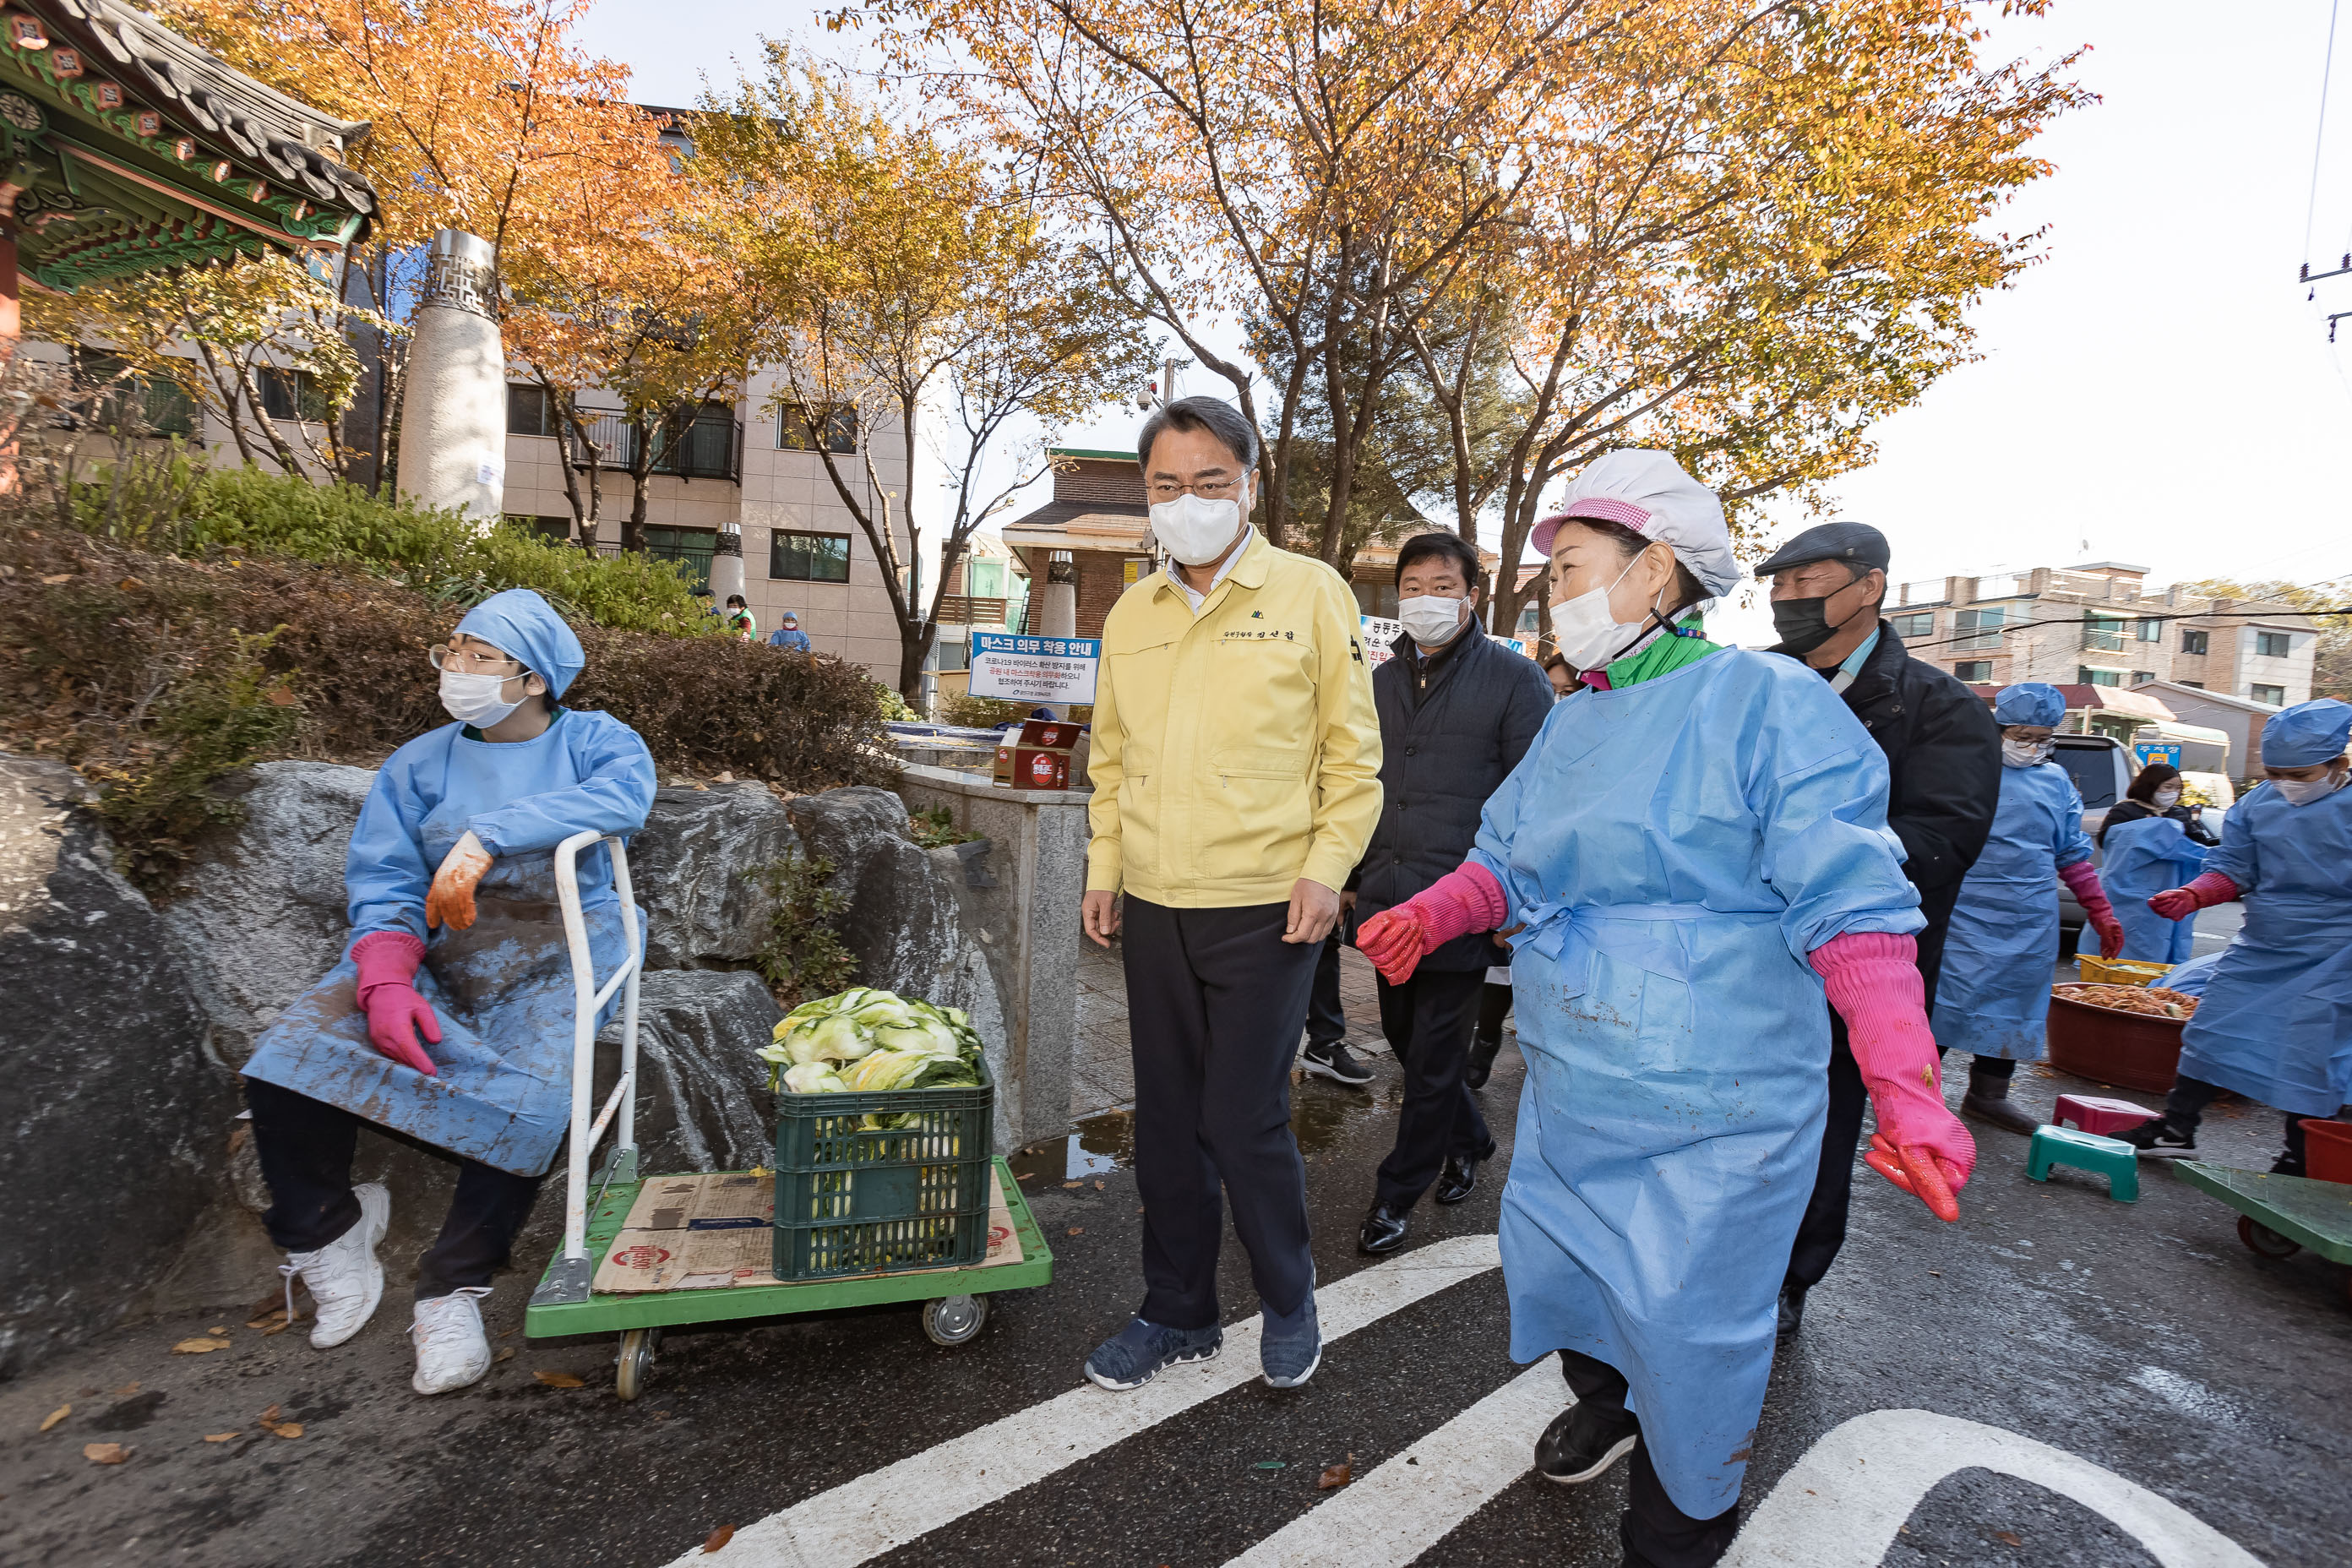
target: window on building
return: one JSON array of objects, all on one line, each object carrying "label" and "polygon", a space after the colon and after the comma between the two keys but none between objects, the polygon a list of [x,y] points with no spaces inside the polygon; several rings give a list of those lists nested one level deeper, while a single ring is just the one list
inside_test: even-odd
[{"label": "window on building", "polygon": [[1963,651],[1998,651],[2000,647],[2000,628],[2003,626],[2007,605],[1991,606],[1960,610],[1956,613],[1955,628],[1961,635],[1957,640],[1957,647]]},{"label": "window on building", "polygon": [[530,436],[551,436],[555,434],[555,415],[551,395],[544,386],[508,384],[507,433]]},{"label": "window on building", "polygon": [[679,562],[684,569],[682,574],[696,590],[708,590],[711,561],[716,548],[717,530],[648,526],[645,531],[646,553],[656,559]]},{"label": "window on building", "polygon": [[1540,632],[1539,609],[1536,604],[1530,600],[1522,609],[1516,626],[1516,632],[1522,638],[1533,638]]},{"label": "window on building", "polygon": [[2257,656],[2267,658],[2284,658],[2289,656],[2291,648],[2290,636],[2284,632],[2257,631],[2255,637]]},{"label": "window on building", "polygon": [[1889,616],[1889,623],[1897,637],[1907,641],[1929,637],[1933,634],[1935,618],[1932,612]]},{"label": "window on building", "polygon": [[2102,687],[2119,687],[2122,683],[2121,673],[2116,670],[2094,668],[2090,667],[2078,667],[2078,683]]},{"label": "window on building", "polygon": [[318,387],[314,377],[306,371],[263,367],[257,376],[264,414],[270,419],[325,424],[331,413],[327,398]]},{"label": "window on building", "polygon": [[2186,655],[2202,656],[2209,652],[2209,631],[2199,629],[2184,629],[2181,634],[2180,651]]},{"label": "window on building", "polygon": [[2114,652],[2122,652],[2125,646],[2125,620],[2121,617],[2098,615],[2085,612],[2083,647],[2086,650]]},{"label": "window on building", "polygon": [[509,526],[520,531],[529,533],[553,543],[568,544],[572,539],[573,521],[569,515],[542,514],[539,515],[506,514],[505,521]]},{"label": "window on building", "polygon": [[849,581],[850,538],[845,534],[828,534],[777,530],[771,538],[770,578],[814,582],[845,583]]},{"label": "window on building", "polygon": [[1954,673],[1957,679],[1966,683],[1989,683],[1991,678],[1991,663],[1988,660],[1958,661],[1954,666]]},{"label": "window on building", "polygon": [[2249,687],[2248,695],[2251,700],[2275,706],[2284,706],[2285,693],[2284,686],[2256,683]]},{"label": "window on building", "polygon": [[783,405],[777,409],[777,447],[782,449],[810,451],[824,450],[838,454],[854,453],[857,448],[857,414],[854,407],[843,407],[814,416],[803,405]]},{"label": "window on building", "polygon": [[2142,669],[2131,671],[2131,685],[2136,686],[2151,682],[2158,678],[2154,671]]},{"label": "window on building", "polygon": [[1005,563],[994,560],[967,560],[968,594],[972,597],[990,598],[1004,596]]},{"label": "window on building", "polygon": [[964,639],[941,637],[937,643],[937,669],[940,672],[961,672],[971,668],[970,642]]},{"label": "window on building", "polygon": [[2162,639],[2165,623],[2162,619],[2154,617],[2143,617],[2136,623],[2137,639],[2143,643],[2159,643]]},{"label": "window on building", "polygon": [[2205,683],[2200,681],[2181,680],[2172,683],[2182,687],[2200,690],[2206,689]]}]

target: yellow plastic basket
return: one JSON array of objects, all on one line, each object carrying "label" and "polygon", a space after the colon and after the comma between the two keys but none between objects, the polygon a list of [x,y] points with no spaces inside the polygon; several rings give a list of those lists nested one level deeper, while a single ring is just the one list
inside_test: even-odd
[{"label": "yellow plastic basket", "polygon": [[2083,983],[2138,986],[2147,986],[2169,972],[2172,965],[2145,961],[2108,960],[2093,953],[2078,953],[2077,958],[2080,976]]}]

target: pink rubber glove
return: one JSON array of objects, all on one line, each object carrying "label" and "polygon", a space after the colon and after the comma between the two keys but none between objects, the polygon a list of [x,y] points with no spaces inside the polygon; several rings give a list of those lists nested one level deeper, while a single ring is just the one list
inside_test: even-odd
[{"label": "pink rubber glove", "polygon": [[1401,984],[1412,973],[1422,957],[1462,935],[1497,929],[1507,916],[1507,900],[1497,879],[1477,862],[1467,861],[1421,893],[1364,921],[1357,931],[1356,946],[1391,984]]},{"label": "pink rubber glove", "polygon": [[2125,934],[2100,884],[2095,868],[2086,860],[2059,868],[2059,878],[2073,891],[2100,939],[2101,957],[2112,959],[2120,954],[2125,944]]},{"label": "pink rubber glove", "polygon": [[1940,1085],[1938,1055],[1924,1006],[1924,985],[1916,963],[1916,942],[1909,935],[1854,932],[1834,938],[1809,954],[1811,965],[1823,979],[1829,998],[1847,1025],[1850,1046],[1872,1099],[1879,1127],[1865,1162],[1948,1223],[1958,1219],[1956,1194],[1969,1179],[1977,1152],[1970,1133],[1945,1104]]},{"label": "pink rubber glove", "polygon": [[358,969],[354,997],[368,1017],[370,1042],[385,1057],[426,1076],[438,1076],[436,1065],[415,1040],[420,1031],[427,1042],[438,1044],[443,1034],[431,1007],[413,986],[414,976],[426,952],[424,941],[406,931],[383,931],[367,934],[352,946],[351,954]]},{"label": "pink rubber glove", "polygon": [[2167,920],[2179,920],[2201,909],[2240,899],[2242,892],[2232,880],[2221,873],[2207,871],[2182,887],[2162,891],[2148,898],[2147,903],[2150,910]]}]

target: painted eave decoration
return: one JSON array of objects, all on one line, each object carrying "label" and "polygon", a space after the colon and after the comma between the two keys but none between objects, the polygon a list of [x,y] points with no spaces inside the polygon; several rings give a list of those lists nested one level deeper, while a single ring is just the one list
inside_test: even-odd
[{"label": "painted eave decoration", "polygon": [[339,159],[369,128],[333,119],[245,76],[144,14],[115,0],[5,0],[0,14],[0,205],[14,215],[22,272],[41,287],[59,291],[123,275],[275,250],[329,252],[364,237],[376,205],[371,185]]}]

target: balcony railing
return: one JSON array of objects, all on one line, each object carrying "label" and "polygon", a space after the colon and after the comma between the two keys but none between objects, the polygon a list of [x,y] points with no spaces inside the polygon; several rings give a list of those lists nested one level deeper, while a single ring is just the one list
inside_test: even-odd
[{"label": "balcony railing", "polygon": [[1004,624],[1008,608],[1008,597],[955,595],[943,595],[940,602],[939,625],[994,626]]},{"label": "balcony railing", "polygon": [[692,419],[666,422],[649,432],[644,425],[619,415],[603,415],[592,422],[584,439],[575,433],[572,455],[573,468],[589,467],[589,447],[593,445],[597,467],[625,471],[634,468],[640,457],[642,443],[651,438],[656,444],[649,473],[687,478],[723,479],[740,483],[743,426],[730,417],[704,415]]},{"label": "balcony railing", "polygon": [[2127,629],[2123,622],[2089,620],[2084,623],[2082,647],[2086,651],[2122,653],[2127,646]]}]

